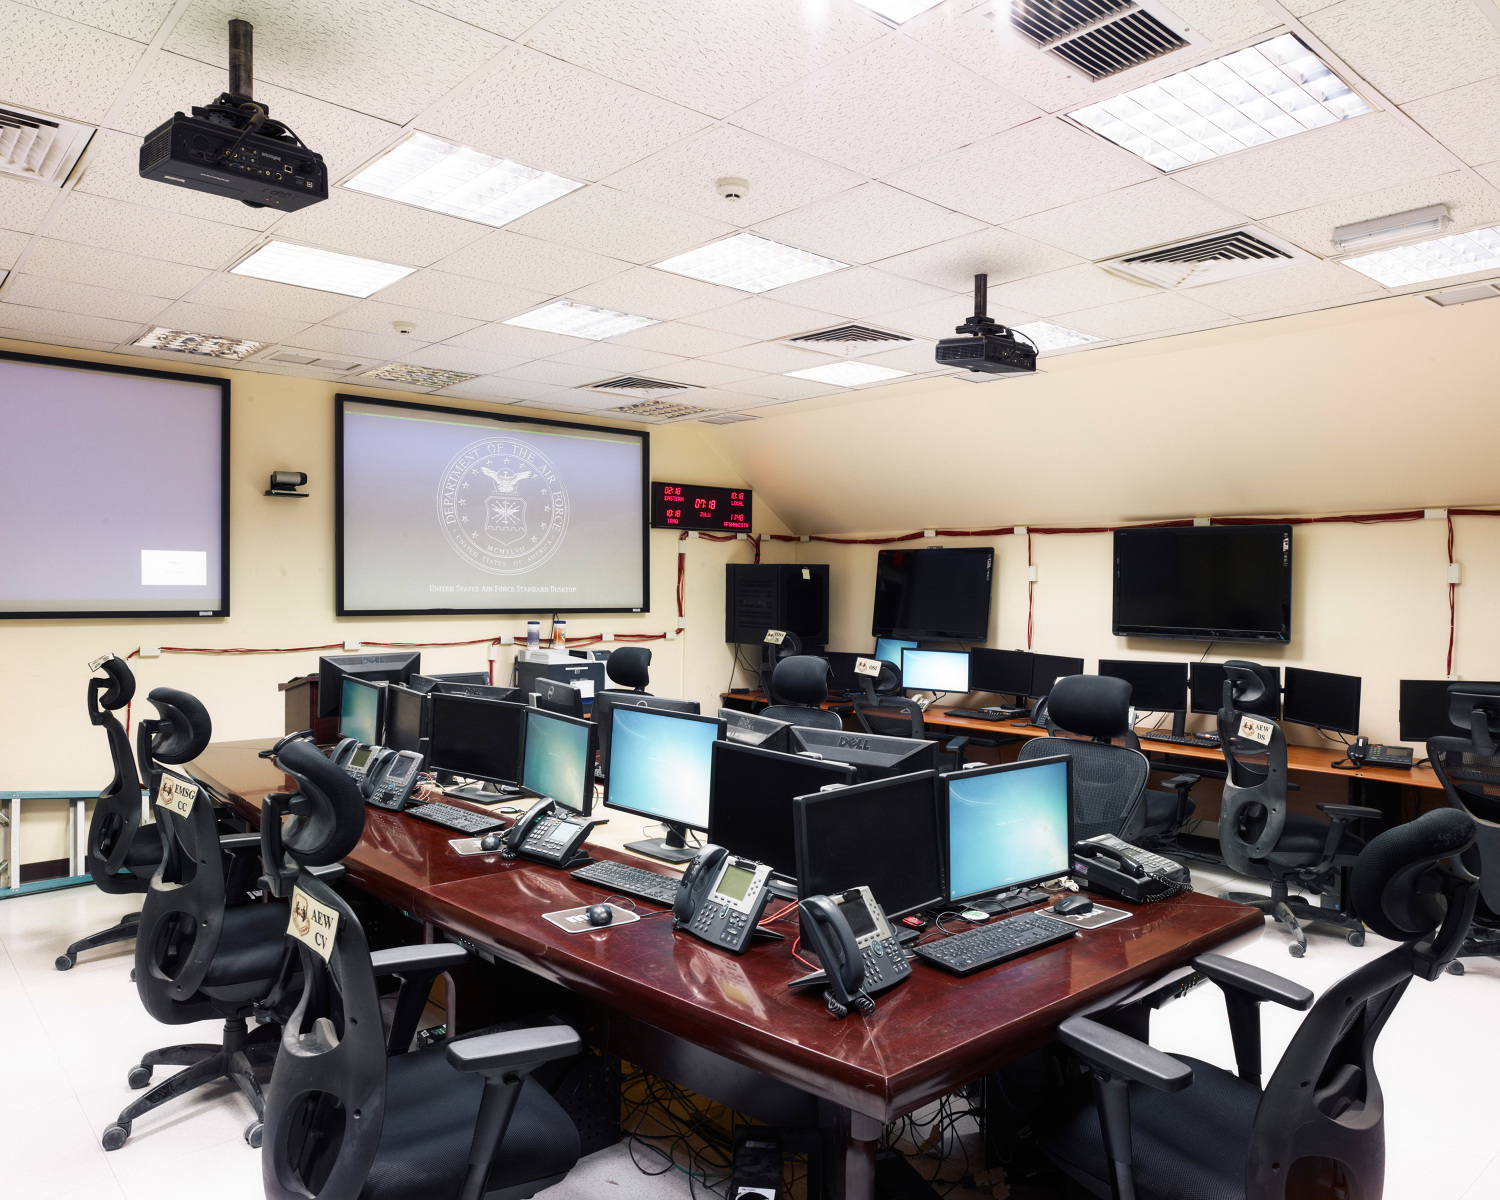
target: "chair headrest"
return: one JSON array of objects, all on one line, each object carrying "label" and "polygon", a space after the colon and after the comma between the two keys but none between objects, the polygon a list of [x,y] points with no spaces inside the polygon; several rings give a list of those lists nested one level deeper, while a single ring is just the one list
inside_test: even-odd
[{"label": "chair headrest", "polygon": [[1047,716],[1051,722],[1065,731],[1094,738],[1118,738],[1130,732],[1129,718],[1131,685],[1124,679],[1094,675],[1063,676],[1055,681],[1047,699]]},{"label": "chair headrest", "polygon": [[606,673],[611,681],[629,689],[644,689],[649,683],[649,667],[652,657],[651,649],[637,646],[627,646],[613,650],[606,663]]},{"label": "chair headrest", "polygon": [[1449,721],[1460,728],[1469,728],[1473,733],[1473,715],[1476,709],[1485,715],[1487,727],[1492,731],[1496,731],[1500,713],[1500,683],[1449,683],[1446,691],[1449,703]]},{"label": "chair headrest", "polygon": [[1229,660],[1224,665],[1225,674],[1233,688],[1235,698],[1247,705],[1257,703],[1268,694],[1275,695],[1278,689],[1275,677],[1267,667],[1245,660]]},{"label": "chair headrest", "polygon": [[778,699],[787,703],[815,707],[821,705],[828,697],[827,675],[828,663],[822,658],[796,654],[777,663],[772,674],[772,687]]},{"label": "chair headrest", "polygon": [[1447,910],[1438,881],[1432,877],[1424,878],[1440,860],[1460,854],[1472,844],[1477,832],[1474,820],[1455,808],[1439,809],[1377,835],[1360,853],[1351,872],[1350,898],[1361,919],[1377,934],[1399,942],[1409,942],[1429,936],[1443,921]]},{"label": "chair headrest", "polygon": [[287,852],[303,867],[319,867],[339,862],[351,852],[360,840],[365,826],[366,807],[359,785],[343,768],[332,763],[310,740],[300,739],[284,745],[276,756],[277,766],[293,778],[310,811],[290,817],[282,827],[282,843]]},{"label": "chair headrest", "polygon": [[202,754],[212,738],[211,719],[204,705],[193,695],[173,688],[159,687],[152,690],[147,697],[160,714],[160,722],[151,739],[150,756],[158,762],[173,765],[190,762]]},{"label": "chair headrest", "polygon": [[136,687],[135,677],[124,659],[111,654],[98,667],[107,677],[107,686],[100,691],[98,702],[101,708],[108,710],[117,710],[126,706],[133,698]]}]

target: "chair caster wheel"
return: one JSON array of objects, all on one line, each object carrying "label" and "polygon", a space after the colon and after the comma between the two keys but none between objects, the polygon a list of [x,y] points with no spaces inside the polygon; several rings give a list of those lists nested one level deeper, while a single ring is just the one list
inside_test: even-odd
[{"label": "chair caster wheel", "polygon": [[258,1149],[262,1146],[263,1124],[260,1120],[250,1122],[245,1129],[243,1135],[248,1146],[253,1149]]},{"label": "chair caster wheel", "polygon": [[1306,952],[1306,946],[1294,943],[1288,948],[1291,956],[1295,958],[1303,958]]},{"label": "chair caster wheel", "polygon": [[1363,932],[1355,931],[1351,931],[1346,935],[1346,939],[1349,945],[1353,947],[1362,947],[1365,943],[1365,936]]},{"label": "chair caster wheel", "polygon": [[129,980],[132,984],[136,982],[136,972],[134,968],[132,968],[129,974]]},{"label": "chair caster wheel", "polygon": [[1460,961],[1455,960],[1448,965],[1447,972],[1453,975],[1461,976],[1465,973],[1465,969],[1463,965]]},{"label": "chair caster wheel", "polygon": [[128,1086],[133,1090],[141,1090],[148,1086],[152,1078],[153,1072],[152,1068],[140,1065],[136,1065],[129,1071],[127,1079]]},{"label": "chair caster wheel", "polygon": [[56,957],[54,965],[56,970],[61,971],[66,971],[71,969],[76,963],[76,958],[69,953]]},{"label": "chair caster wheel", "polygon": [[113,1151],[123,1147],[129,1137],[130,1129],[128,1124],[117,1124],[107,1126],[102,1136],[102,1145],[104,1150]]}]

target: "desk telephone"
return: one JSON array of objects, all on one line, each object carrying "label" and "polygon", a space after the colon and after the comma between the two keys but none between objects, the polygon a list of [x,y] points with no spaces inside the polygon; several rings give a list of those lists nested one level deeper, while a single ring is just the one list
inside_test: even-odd
[{"label": "desk telephone", "polygon": [[386,749],[379,752],[382,756],[367,767],[362,789],[368,804],[388,811],[399,812],[405,807],[417,783],[422,763],[422,755],[412,751],[393,751]]},{"label": "desk telephone", "polygon": [[743,953],[755,935],[780,941],[783,935],[769,930],[759,930],[758,925],[771,894],[767,885],[772,868],[761,863],[731,855],[724,848],[711,844],[703,847],[687,868],[681,880],[673,906],[674,928],[684,929],[713,945],[735,954]]},{"label": "desk telephone", "polygon": [[1110,834],[1103,834],[1074,843],[1072,870],[1090,890],[1103,892],[1136,903],[1152,903],[1172,897],[1190,889],[1191,881],[1187,868],[1171,860],[1138,848]]},{"label": "desk telephone", "polygon": [[581,848],[592,827],[603,822],[596,819],[581,819],[569,815],[551,799],[541,798],[505,832],[501,851],[502,857],[509,859],[522,857],[556,867],[577,867],[593,860]]},{"label": "desk telephone", "polygon": [[811,896],[800,902],[803,932],[825,968],[791,982],[788,987],[828,984],[823,998],[831,1014],[843,1019],[852,1007],[869,1016],[876,1009],[871,993],[889,988],[909,977],[912,969],[887,919],[868,887],[860,886],[830,896]]}]

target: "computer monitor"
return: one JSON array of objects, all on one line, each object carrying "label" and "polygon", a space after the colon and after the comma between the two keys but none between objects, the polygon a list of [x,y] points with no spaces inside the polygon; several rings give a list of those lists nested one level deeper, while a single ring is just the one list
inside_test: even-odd
[{"label": "computer monitor", "polygon": [[970,651],[969,681],[971,691],[1024,696],[1030,694],[1034,670],[1034,654],[1028,651],[991,649],[986,647],[973,647]]},{"label": "computer monitor", "polygon": [[582,692],[576,687],[542,676],[535,680],[535,703],[537,708],[560,715],[582,719],[585,715]]},{"label": "computer monitor", "polygon": [[380,745],[385,689],[383,685],[354,677],[345,677],[342,681],[341,704],[339,711],[339,733],[341,738],[352,738],[363,744]]},{"label": "computer monitor", "polygon": [[586,817],[591,811],[594,792],[593,766],[595,750],[595,732],[592,722],[528,708],[526,714],[523,757],[522,784],[526,789]]},{"label": "computer monitor", "polygon": [[696,852],[686,844],[686,829],[707,830],[712,744],[724,738],[724,724],[719,719],[657,709],[617,705],[610,709],[611,728],[605,781],[605,806],[663,822],[669,831],[666,837],[625,844],[627,849],[665,862],[687,862]]},{"label": "computer monitor", "polygon": [[1036,654],[1033,657],[1033,674],[1029,695],[1037,699],[1045,698],[1049,694],[1056,679],[1067,676],[1082,674],[1084,670],[1084,658],[1077,657]]},{"label": "computer monitor", "polygon": [[[1454,680],[1399,680],[1399,707],[1400,737],[1403,742],[1423,743],[1434,737],[1452,737],[1468,739],[1472,734],[1468,728],[1455,725],[1450,721],[1448,689]],[[1493,688],[1500,685],[1466,680],[1463,687]]]},{"label": "computer monitor", "polygon": [[790,731],[792,727],[789,723],[737,710],[721,708],[717,715],[726,724],[726,740],[742,746],[751,746],[784,753],[791,752]]},{"label": "computer monitor", "polygon": [[854,693],[862,690],[860,682],[861,676],[854,670],[858,658],[870,656],[849,652],[825,651],[820,655],[830,664],[827,681],[830,692]]},{"label": "computer monitor", "polygon": [[713,744],[707,840],[728,849],[731,853],[769,865],[776,874],[795,879],[796,865],[793,804],[796,797],[811,794],[830,784],[852,785],[855,770],[847,764],[819,760],[748,746],[728,740]]},{"label": "computer monitor", "polygon": [[1131,705],[1140,712],[1171,713],[1185,711],[1188,703],[1188,687],[1189,665],[1185,662],[1100,659],[1098,669],[1098,675],[1123,679],[1131,684]]},{"label": "computer monitor", "polygon": [[935,772],[927,771],[797,798],[794,802],[796,868],[799,900],[866,885],[891,920],[942,903],[946,894],[942,866]]},{"label": "computer monitor", "polygon": [[653,708],[662,711],[678,712],[697,715],[701,712],[699,702],[675,698],[658,697],[632,692],[605,691],[596,693],[594,704],[590,716],[595,723],[598,748],[598,756],[601,772],[607,772],[609,756],[609,741],[611,729],[610,711],[614,707],[624,706]]},{"label": "computer monitor", "polygon": [[902,650],[919,648],[919,642],[892,638],[882,637],[877,639],[876,645],[873,657],[890,663],[895,666],[900,667]]},{"label": "computer monitor", "polygon": [[394,653],[359,655],[321,656],[319,662],[318,717],[339,715],[342,696],[342,680],[347,676],[357,677],[372,682],[406,683],[420,669],[420,652],[403,651]]},{"label": "computer monitor", "polygon": [[1361,677],[1288,667],[1285,672],[1282,700],[1282,720],[1356,736],[1359,732]]},{"label": "computer monitor", "polygon": [[438,682],[447,683],[488,685],[492,682],[490,674],[486,671],[472,671],[468,672],[450,672],[426,676]]},{"label": "computer monitor", "polygon": [[939,799],[947,857],[947,899],[950,904],[978,899],[1014,887],[1031,885],[1069,872],[1072,840],[1071,757],[1055,756],[945,774],[939,777]]},{"label": "computer monitor", "polygon": [[430,696],[428,765],[431,770],[489,783],[520,784],[522,775],[522,753],[527,705],[435,692]]},{"label": "computer monitor", "polygon": [[907,648],[901,652],[902,687],[911,690],[967,694],[970,689],[969,672],[969,657],[968,652],[913,649]]},{"label": "computer monitor", "polygon": [[431,691],[449,695],[459,695],[492,700],[513,700],[517,702],[524,702],[518,694],[519,689],[514,687],[484,684],[443,681],[435,681]]},{"label": "computer monitor", "polygon": [[387,685],[384,737],[384,743],[389,749],[411,751],[425,756],[427,735],[427,699],[422,693],[400,685]]},{"label": "computer monitor", "polygon": [[580,692],[585,714],[589,710],[595,693],[607,687],[606,664],[602,661],[572,660],[566,663],[555,663],[547,666],[541,676],[572,686]]},{"label": "computer monitor", "polygon": [[[1226,674],[1223,663],[1194,662],[1191,667],[1190,684],[1191,712],[1202,714],[1216,714],[1222,706],[1223,690]],[[1261,699],[1253,703],[1238,703],[1239,711],[1272,720],[1279,720],[1281,716],[1281,670],[1279,666],[1262,666],[1272,674],[1276,683],[1276,691],[1267,690]]]},{"label": "computer monitor", "polygon": [[791,731],[792,752],[809,752],[828,760],[847,763],[855,767],[857,779],[862,783],[909,773],[936,769],[937,742],[927,740],[873,735],[799,726],[794,726]]}]

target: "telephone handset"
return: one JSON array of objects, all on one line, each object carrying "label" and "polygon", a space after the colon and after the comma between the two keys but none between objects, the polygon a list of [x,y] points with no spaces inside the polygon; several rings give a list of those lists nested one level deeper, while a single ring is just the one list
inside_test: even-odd
[{"label": "telephone handset", "polygon": [[315,736],[313,729],[305,729],[285,736],[276,742],[271,748],[260,751],[258,757],[266,759],[274,759],[289,743],[304,739],[312,740]]},{"label": "telephone handset", "polygon": [[368,805],[399,813],[405,807],[416,785],[422,764],[422,756],[415,752],[385,750],[378,762],[369,766],[362,787]]},{"label": "telephone handset", "polygon": [[[743,953],[758,930],[758,925],[771,894],[767,885],[772,868],[764,864],[732,855],[724,848],[711,844],[703,847],[685,871],[673,905],[674,928],[684,929],[715,946],[736,954]],[[773,931],[759,930],[761,936],[780,940],[781,936]]]},{"label": "telephone handset", "polygon": [[1191,878],[1187,868],[1169,859],[1143,850],[1108,833],[1074,843],[1072,872],[1091,890],[1101,891],[1135,903],[1154,903],[1190,890]]},{"label": "telephone handset", "polygon": [[581,819],[568,815],[549,798],[541,798],[505,832],[501,851],[502,857],[508,859],[523,857],[552,866],[571,867],[582,865],[593,860],[581,848],[594,824],[603,823],[597,820]]},{"label": "telephone handset", "polygon": [[824,999],[830,1013],[842,1019],[854,1007],[868,1016],[876,1009],[871,993],[890,988],[911,975],[911,967],[885,915],[868,887],[861,886],[831,895],[815,895],[800,901],[803,933],[822,962],[823,970],[790,982],[791,988],[827,983]]}]

